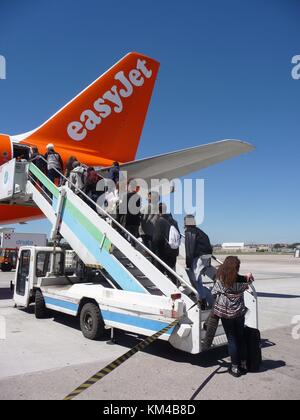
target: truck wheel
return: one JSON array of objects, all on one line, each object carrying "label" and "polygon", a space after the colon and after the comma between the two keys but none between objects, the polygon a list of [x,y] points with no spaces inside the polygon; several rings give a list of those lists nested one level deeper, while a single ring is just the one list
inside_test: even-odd
[{"label": "truck wheel", "polygon": [[12,269],[12,265],[10,264],[6,264],[6,272],[10,272]]},{"label": "truck wheel", "polygon": [[10,264],[2,264],[1,266],[1,270],[4,272],[8,272],[11,271],[12,268]]},{"label": "truck wheel", "polygon": [[42,319],[46,317],[47,315],[47,310],[42,292],[39,290],[37,290],[35,296],[35,317],[38,319]]},{"label": "truck wheel", "polygon": [[95,340],[103,336],[105,331],[104,324],[103,320],[101,316],[101,312],[97,304],[92,303],[88,303],[83,306],[80,315],[80,324],[81,330],[85,338],[92,340]]}]

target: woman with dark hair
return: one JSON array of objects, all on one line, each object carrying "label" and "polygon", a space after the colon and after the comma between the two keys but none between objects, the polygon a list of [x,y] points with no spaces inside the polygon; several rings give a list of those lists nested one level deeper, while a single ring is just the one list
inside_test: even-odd
[{"label": "woman with dark hair", "polygon": [[250,273],[245,276],[239,275],[240,265],[240,260],[236,257],[231,256],[226,258],[224,262],[218,270],[216,277],[217,279],[212,292],[215,297],[214,314],[221,319],[228,341],[228,347],[232,365],[228,372],[235,377],[239,377],[247,373],[246,357],[247,359],[245,336],[244,337],[245,327],[245,315],[247,311],[244,300],[244,293],[248,288],[250,282],[254,281],[253,275]]},{"label": "woman with dark hair", "polygon": [[[96,203],[101,194],[105,191],[98,191],[97,188],[98,182],[104,178],[98,174],[93,167],[89,167],[87,170],[87,174],[85,182],[84,191],[87,196],[88,196]],[[94,206],[93,207],[95,210]]]},{"label": "woman with dark hair", "polygon": [[73,170],[73,163],[78,160],[77,159],[75,156],[70,156],[67,161],[66,166],[65,172],[64,174],[66,178],[69,178],[72,170]]}]

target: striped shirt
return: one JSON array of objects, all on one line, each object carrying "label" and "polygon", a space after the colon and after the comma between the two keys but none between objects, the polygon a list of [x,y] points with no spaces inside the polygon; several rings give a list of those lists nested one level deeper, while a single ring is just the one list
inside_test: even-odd
[{"label": "striped shirt", "polygon": [[212,295],[215,296],[214,313],[217,316],[221,318],[232,319],[238,318],[245,315],[247,311],[245,304],[244,297],[244,293],[248,288],[247,278],[239,275],[236,281],[231,288],[226,288],[221,280],[217,280],[212,290]]}]

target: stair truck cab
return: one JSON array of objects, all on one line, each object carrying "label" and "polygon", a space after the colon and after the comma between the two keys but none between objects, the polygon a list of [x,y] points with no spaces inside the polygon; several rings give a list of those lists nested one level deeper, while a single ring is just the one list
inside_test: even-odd
[{"label": "stair truck cab", "polygon": [[[101,337],[108,328],[116,328],[147,335],[151,332],[159,330],[183,315],[185,308],[184,302],[180,298],[181,294],[175,294],[171,297],[146,295],[142,297],[140,293],[128,292],[114,288],[113,280],[105,277],[101,272],[87,268],[78,270],[71,276],[65,275],[65,269],[69,268],[69,264],[65,265],[66,251],[60,248],[42,247],[22,247],[19,251],[18,263],[14,285],[14,300],[16,305],[27,309],[31,303],[35,303],[35,314],[37,319],[45,317],[49,309],[70,315],[79,317],[81,330],[85,337],[93,340]],[[171,333],[167,333],[163,338],[168,340]]]},{"label": "stair truck cab", "polygon": [[8,272],[16,268],[17,258],[19,248],[24,245],[37,246],[46,246],[47,242],[47,235],[38,233],[18,233],[14,232],[14,229],[0,229],[0,269],[4,272]]}]

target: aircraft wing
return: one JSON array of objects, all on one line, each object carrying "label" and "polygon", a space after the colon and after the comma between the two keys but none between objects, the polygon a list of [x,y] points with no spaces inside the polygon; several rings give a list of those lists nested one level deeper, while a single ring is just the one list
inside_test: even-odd
[{"label": "aircraft wing", "polygon": [[[141,178],[147,181],[154,179],[166,179],[170,180],[181,177],[208,167],[212,165],[251,151],[255,148],[251,144],[237,140],[224,140],[216,142],[186,149],[139,160],[120,165],[121,171],[128,171],[128,178]],[[101,172],[105,175],[109,168]]]}]

